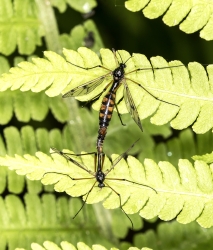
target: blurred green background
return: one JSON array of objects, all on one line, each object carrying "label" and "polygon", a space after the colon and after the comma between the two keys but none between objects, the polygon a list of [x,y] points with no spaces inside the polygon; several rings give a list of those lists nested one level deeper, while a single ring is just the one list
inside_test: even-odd
[{"label": "blurred green background", "polygon": [[[191,34],[186,34],[180,30],[178,26],[173,27],[169,27],[162,22],[162,17],[152,20],[145,18],[141,11],[133,13],[127,10],[124,6],[124,0],[97,0],[98,5],[95,9],[95,14],[91,18],[97,26],[106,48],[124,49],[132,53],[140,53],[145,54],[148,58],[154,56],[160,55],[169,61],[172,60],[181,60],[185,65],[193,61],[197,61],[203,64],[208,64],[213,62],[213,51],[212,49],[213,41],[206,41],[200,38],[198,32]],[[60,33],[69,32],[70,28],[84,21],[80,13],[76,12],[69,7],[66,12],[62,15],[56,12]]]},{"label": "blurred green background", "polygon": [[[94,15],[89,18],[95,23],[106,48],[124,49],[131,53],[138,53],[145,54],[148,58],[159,55],[168,61],[175,60],[179,60],[186,64],[193,61],[197,61],[203,64],[208,64],[213,62],[213,58],[212,41],[206,41],[200,38],[198,32],[191,34],[186,34],[180,30],[178,26],[173,27],[169,27],[163,23],[162,17],[152,20],[145,18],[141,11],[134,13],[127,10],[124,6],[124,0],[99,0]],[[170,162],[176,165],[179,158],[190,158],[195,153],[196,143],[193,141],[195,137],[191,129],[186,130],[182,132],[171,130],[167,127],[163,129],[159,127],[156,130],[161,132],[159,137],[155,130],[148,121],[142,121],[145,132],[143,134],[132,120],[129,114],[122,116],[124,123],[128,124],[126,128],[121,126],[118,116],[115,114],[109,127],[104,148],[107,155],[114,153],[120,154],[126,150],[130,145],[128,139],[133,143],[136,139],[141,138],[139,142],[129,154],[133,155],[137,152],[136,148],[143,152],[138,156],[141,161],[146,157],[153,157],[156,161],[163,160],[167,160],[168,150],[161,144],[156,144],[158,148],[157,154],[153,149],[155,143],[166,142],[183,132],[180,142],[180,149],[185,152],[184,157],[179,151],[177,154],[177,146],[173,153],[174,160]],[[80,149],[87,151],[94,151],[98,128],[98,112],[93,111],[88,114],[87,109],[80,109],[81,114],[88,118],[83,124],[83,129],[89,131],[89,135],[85,141],[82,132],[78,140],[83,140],[84,147]],[[80,13],[69,7],[64,13],[60,13],[58,9],[54,8],[60,35],[64,33],[69,34],[71,30],[77,25],[82,24],[85,20]],[[36,128],[44,127],[48,129],[58,128],[62,129],[67,124],[56,120],[50,111],[44,121],[40,122],[31,120],[28,124]],[[144,226],[140,232],[150,232],[149,229],[153,229],[156,233],[160,223],[160,219],[151,222],[144,221]],[[20,128],[27,123],[17,121],[15,117],[5,126],[1,126],[2,129],[8,126],[12,125]],[[43,45],[37,48],[35,54],[43,58],[43,51],[47,49],[43,38]],[[133,242],[135,232],[130,230],[125,239],[120,240],[125,241]],[[78,150],[74,148],[75,140],[67,133],[67,140],[72,142],[74,146],[69,148],[78,152]],[[176,224],[182,229],[186,226],[175,222],[169,223],[162,222],[167,225]],[[196,230],[203,230],[195,223],[194,223]],[[11,55],[11,62],[14,55]],[[153,130],[153,134],[148,130]],[[211,131],[208,136],[212,136]],[[62,102],[61,96],[59,101]],[[175,238],[172,235],[171,239]]]}]

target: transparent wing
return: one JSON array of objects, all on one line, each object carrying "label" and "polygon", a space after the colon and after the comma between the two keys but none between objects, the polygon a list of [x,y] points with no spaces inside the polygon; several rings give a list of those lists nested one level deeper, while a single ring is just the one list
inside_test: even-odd
[{"label": "transparent wing", "polygon": [[108,73],[107,74],[94,79],[79,86],[69,91],[62,96],[64,98],[68,97],[72,97],[84,95],[88,94],[93,91],[96,87],[100,85],[109,74],[112,74],[110,73],[112,72]]},{"label": "transparent wing", "polygon": [[140,121],[139,115],[138,114],[137,109],[135,105],[129,89],[126,83],[127,82],[123,82],[124,86],[124,98],[126,105],[128,111],[133,119],[142,131],[143,131],[141,122]]},{"label": "transparent wing", "polygon": [[121,159],[125,157],[127,154],[134,146],[139,140],[140,139],[137,140],[123,153],[114,160],[110,169],[105,172],[105,175],[107,175],[111,170],[115,168],[115,167]]},{"label": "transparent wing", "polygon": [[52,152],[53,151],[52,153],[56,153],[60,155],[66,159],[67,160],[78,166],[80,168],[84,170],[90,174],[92,174],[92,172],[90,171],[84,166],[70,157],[69,158],[68,154],[64,153],[61,151],[55,148],[51,147]]}]

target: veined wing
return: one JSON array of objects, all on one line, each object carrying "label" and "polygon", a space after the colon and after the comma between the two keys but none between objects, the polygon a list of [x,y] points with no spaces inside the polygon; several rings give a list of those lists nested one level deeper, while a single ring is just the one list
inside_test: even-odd
[{"label": "veined wing", "polygon": [[134,146],[140,139],[137,140],[123,153],[115,159],[112,163],[112,164],[111,168],[107,171],[106,170],[105,175],[107,175],[111,170],[115,168],[115,167],[119,162],[122,158],[124,158],[127,154]]},{"label": "veined wing", "polygon": [[133,119],[142,131],[143,131],[141,122],[140,121],[139,115],[138,114],[137,109],[135,105],[129,89],[125,81],[123,81],[124,87],[124,98],[126,105],[128,111]]},{"label": "veined wing", "polygon": [[54,152],[52,153],[56,153],[60,155],[66,159],[67,160],[71,162],[80,168],[84,170],[90,174],[95,175],[84,166],[70,157],[69,158],[68,154],[64,153],[61,151],[55,148],[51,147],[51,148]]},{"label": "veined wing", "polygon": [[108,73],[107,74],[94,79],[79,86],[69,91],[62,96],[64,98],[68,97],[72,97],[84,95],[89,94],[91,92],[98,86],[102,83],[107,76],[111,74],[111,73],[112,72]]}]

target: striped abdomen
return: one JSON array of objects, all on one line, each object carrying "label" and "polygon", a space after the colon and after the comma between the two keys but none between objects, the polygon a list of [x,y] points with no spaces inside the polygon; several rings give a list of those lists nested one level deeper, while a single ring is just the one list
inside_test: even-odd
[{"label": "striped abdomen", "polygon": [[115,99],[116,93],[117,92],[110,90],[103,99],[100,110],[99,115],[99,128],[97,142],[97,146],[98,152],[102,152],[103,142],[105,138],[107,132],[107,128],[111,119],[113,111],[115,104]]},{"label": "striped abdomen", "polygon": [[116,81],[114,81],[109,91],[105,96],[102,101],[100,110],[99,115],[99,128],[97,142],[96,146],[98,152],[103,152],[103,142],[105,138],[107,132],[107,128],[111,119],[114,107],[115,107],[115,102],[116,92],[119,87],[120,87],[122,78],[118,80]]}]

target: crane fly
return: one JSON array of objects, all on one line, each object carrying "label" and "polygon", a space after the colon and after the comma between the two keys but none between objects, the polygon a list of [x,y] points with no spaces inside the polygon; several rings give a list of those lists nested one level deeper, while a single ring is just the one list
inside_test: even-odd
[{"label": "crane fly", "polygon": [[[55,148],[51,148],[53,152],[51,153],[56,153],[60,155],[66,159],[66,160],[71,162],[81,169],[88,173],[92,177],[80,178],[75,178],[71,176],[68,174],[56,172],[49,172],[45,173],[43,177],[48,174],[52,173],[57,174],[64,175],[68,177],[72,180],[77,181],[94,179],[94,182],[91,187],[84,195],[85,195],[85,200],[84,198],[83,204],[73,218],[74,219],[79,213],[83,208],[89,196],[93,189],[93,188],[97,187],[101,189],[107,187],[109,188],[118,196],[119,200],[119,206],[126,216],[130,221],[133,229],[133,224],[130,218],[125,212],[122,206],[121,197],[121,195],[112,187],[107,183],[107,180],[113,181],[123,181],[149,188],[150,189],[157,193],[155,189],[147,185],[139,183],[123,178],[115,178],[107,177],[108,175],[116,166],[121,160],[121,159],[125,157],[129,151],[133,148],[135,144],[138,140],[133,144],[123,153],[119,156],[112,162],[111,166],[108,170],[104,171],[103,172],[103,168],[105,157],[105,153],[101,152],[102,153],[98,153],[74,154],[70,154],[62,152]],[[78,156],[87,155],[89,154],[94,154],[94,171],[89,170],[86,166],[81,163],[78,162],[72,158],[72,155]],[[79,184],[74,184],[77,185]]]},{"label": "crane fly", "polygon": [[165,101],[157,98],[153,94],[140,84],[133,80],[124,76],[131,73],[136,72],[143,70],[156,70],[182,66],[182,65],[166,67],[158,68],[141,68],[133,70],[129,72],[125,73],[126,64],[131,57],[129,57],[124,63],[119,52],[117,52],[121,60],[120,64],[116,56],[116,50],[112,49],[116,63],[117,63],[117,68],[113,71],[101,65],[97,65],[93,67],[86,68],[70,63],[75,66],[83,69],[88,70],[96,68],[102,68],[109,71],[108,73],[92,80],[81,85],[69,91],[62,96],[63,98],[80,96],[88,94],[94,90],[97,87],[110,75],[112,76],[112,80],[105,87],[101,93],[97,95],[94,99],[100,97],[108,88],[111,85],[110,89],[107,92],[103,98],[102,101],[99,113],[99,128],[97,141],[96,146],[98,152],[103,152],[103,144],[112,115],[115,106],[122,125],[124,125],[121,119],[121,117],[118,111],[117,105],[115,101],[117,91],[122,84],[124,87],[123,94],[127,109],[133,119],[140,129],[143,131],[142,126],[137,109],[130,91],[126,81],[127,80],[131,81],[144,90],[155,99],[172,105],[179,106]]}]

